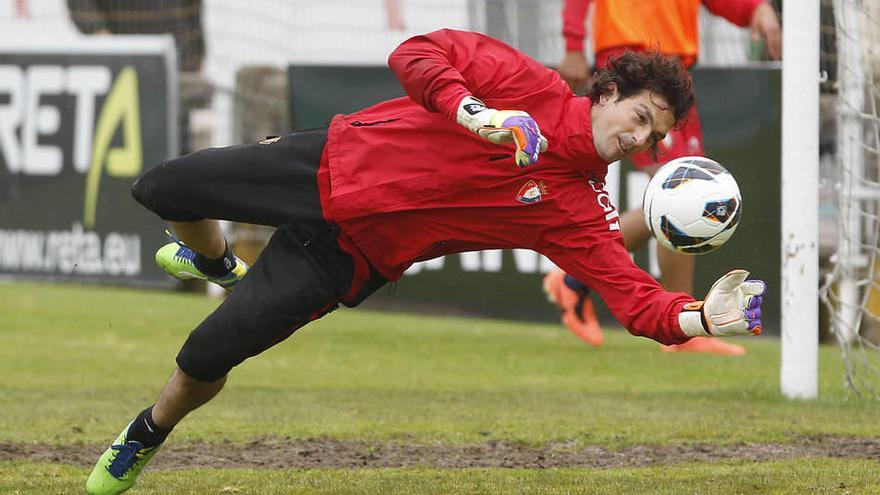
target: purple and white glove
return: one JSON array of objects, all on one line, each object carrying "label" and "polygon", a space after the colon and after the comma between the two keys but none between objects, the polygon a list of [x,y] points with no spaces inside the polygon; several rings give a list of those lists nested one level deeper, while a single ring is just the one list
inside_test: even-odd
[{"label": "purple and white glove", "polygon": [[737,269],[729,272],[716,281],[710,289],[704,301],[697,301],[685,305],[679,316],[679,321],[682,331],[689,336],[702,336],[758,335],[762,332],[761,313],[761,305],[767,284],[760,280],[746,280],[749,271]]},{"label": "purple and white glove", "polygon": [[485,139],[497,144],[512,144],[516,147],[515,162],[521,168],[535,164],[538,160],[540,153],[546,150],[548,145],[547,140],[543,137],[535,120],[526,112],[514,110],[498,110],[487,108],[479,99],[469,96],[462,100],[457,111],[457,122]]}]

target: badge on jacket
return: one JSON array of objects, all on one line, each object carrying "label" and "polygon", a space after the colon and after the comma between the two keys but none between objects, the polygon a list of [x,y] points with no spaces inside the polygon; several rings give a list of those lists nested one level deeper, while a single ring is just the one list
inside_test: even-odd
[{"label": "badge on jacket", "polygon": [[524,204],[532,204],[540,202],[547,191],[544,181],[536,181],[530,179],[522,186],[516,196],[516,200]]}]

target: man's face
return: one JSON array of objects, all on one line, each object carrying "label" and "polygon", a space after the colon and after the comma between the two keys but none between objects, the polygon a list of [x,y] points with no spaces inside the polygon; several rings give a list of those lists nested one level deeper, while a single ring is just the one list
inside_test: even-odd
[{"label": "man's face", "polygon": [[648,149],[664,138],[676,122],[666,100],[661,96],[645,90],[627,98],[621,100],[616,85],[612,84],[613,90],[601,96],[598,102],[591,107],[591,116],[594,145],[600,157],[609,163]]}]

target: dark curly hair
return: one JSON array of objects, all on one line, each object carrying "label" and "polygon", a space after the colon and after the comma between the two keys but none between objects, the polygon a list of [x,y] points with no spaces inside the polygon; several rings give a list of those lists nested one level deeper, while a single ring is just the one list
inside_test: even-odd
[{"label": "dark curly hair", "polygon": [[678,128],[683,124],[683,119],[694,104],[694,100],[691,77],[677,57],[662,54],[657,51],[635,52],[627,50],[621,56],[609,59],[604,67],[599,69],[593,76],[592,86],[590,96],[594,105],[598,102],[601,95],[609,93],[611,82],[616,84],[621,99],[625,99],[645,90],[663,97],[669,104]]}]

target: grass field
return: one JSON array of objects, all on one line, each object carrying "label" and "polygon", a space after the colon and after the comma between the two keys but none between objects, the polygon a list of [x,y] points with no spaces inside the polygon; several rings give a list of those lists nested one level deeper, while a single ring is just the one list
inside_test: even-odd
[{"label": "grass field", "polygon": [[[735,358],[661,353],[657,344],[610,329],[602,349],[587,348],[558,325],[342,310],[297,332],[290,340],[237,368],[222,395],[181,423],[133,493],[789,493],[880,493],[880,403],[854,398],[844,389],[842,367],[835,347],[821,348],[820,399],[812,402],[786,401],[778,393],[779,341],[765,337],[736,340],[748,347],[748,355]],[[9,283],[0,287],[0,493],[79,493],[93,461],[131,417],[154,400],[188,331],[218,302],[194,295],[75,286]],[[360,469],[335,459],[338,452],[315,450],[319,463],[286,465],[284,445],[305,441],[368,452]],[[249,451],[258,461],[230,460],[223,450]],[[211,452],[202,463],[187,461],[195,452]],[[486,461],[472,452],[486,452],[497,459]],[[392,451],[404,456],[401,462],[385,455]]]}]

